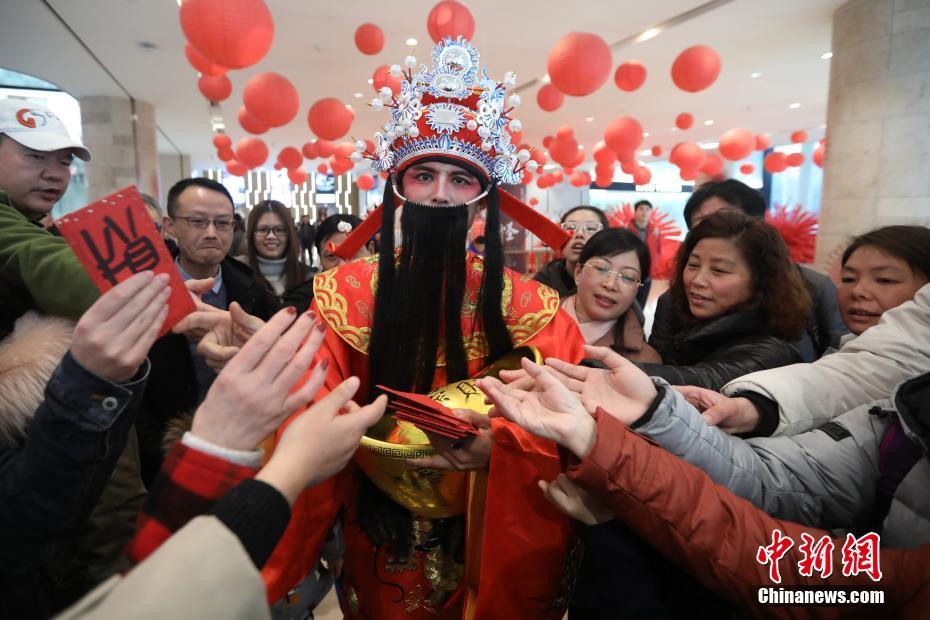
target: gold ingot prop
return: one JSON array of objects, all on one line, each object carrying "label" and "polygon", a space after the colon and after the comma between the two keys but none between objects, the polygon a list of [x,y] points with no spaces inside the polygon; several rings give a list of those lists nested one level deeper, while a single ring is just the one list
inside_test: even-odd
[{"label": "gold ingot prop", "polygon": [[[465,513],[468,472],[426,468],[408,464],[408,460],[432,456],[437,453],[430,443],[426,434],[410,422],[397,420],[386,414],[362,439],[354,458],[359,467],[376,486],[393,500],[417,515],[430,519],[454,516]],[[476,385],[476,379],[487,376],[499,377],[500,370],[520,369],[520,359],[527,358],[542,364],[541,355],[535,347],[523,346],[515,349],[473,377],[441,387],[428,394],[430,398],[451,409],[462,408],[486,414],[492,406],[485,404],[485,395]]]}]

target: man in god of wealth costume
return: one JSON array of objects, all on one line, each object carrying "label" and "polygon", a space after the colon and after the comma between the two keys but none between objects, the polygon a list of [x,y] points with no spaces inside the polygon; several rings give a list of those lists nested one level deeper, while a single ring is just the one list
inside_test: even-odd
[{"label": "man in god of wealth costume", "polygon": [[[448,406],[487,412],[483,395],[466,379],[503,366],[517,367],[519,355],[553,356],[576,364],[582,357],[582,338],[573,321],[561,311],[556,291],[504,268],[499,215],[502,210],[556,249],[568,238],[554,224],[496,186],[519,182],[530,153],[514,149],[508,131],[520,128],[509,116],[520,97],[505,93],[515,82],[512,72],[500,83],[490,79],[476,49],[464,40],[445,39],[434,48],[431,70],[408,55],[400,95],[385,93],[371,105],[390,110],[391,119],[375,137],[375,153],[358,153],[371,159],[376,170],[389,173],[382,206],[336,250],[348,258],[381,227],[381,256],[364,258],[318,275],[314,281],[314,308],[329,326],[320,354],[329,363],[324,393],[352,374],[361,377],[360,399],[375,399],[378,385],[404,391],[430,393]],[[432,618],[561,618],[568,601],[574,545],[569,520],[546,501],[536,481],[553,479],[561,470],[556,446],[497,418],[483,434],[451,445],[387,415],[367,434],[351,466],[336,477],[306,491],[295,505],[290,526],[264,570],[270,599],[275,601],[310,572],[334,520],[344,519],[345,551],[341,604],[346,617],[384,620]],[[466,234],[478,209],[486,208],[486,257],[466,252]],[[395,214],[399,207],[399,241],[395,250]],[[409,460],[431,456],[427,467]]]}]

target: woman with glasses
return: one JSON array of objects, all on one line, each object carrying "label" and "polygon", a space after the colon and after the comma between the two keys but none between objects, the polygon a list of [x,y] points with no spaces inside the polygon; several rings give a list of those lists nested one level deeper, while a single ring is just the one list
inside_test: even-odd
[{"label": "woman with glasses", "polygon": [[273,200],[264,200],[254,206],[249,215],[247,227],[247,261],[255,273],[256,279],[279,298],[284,305],[293,306],[301,313],[308,308],[312,295],[311,274],[308,268],[300,262],[300,246],[295,225],[287,208],[280,202]]},{"label": "woman with glasses", "polygon": [[593,235],[584,246],[573,270],[577,291],[563,300],[562,307],[577,322],[587,345],[609,346],[632,361],[661,362],[659,355],[645,342],[642,311],[635,298],[642,285],[643,274],[649,274],[650,262],[648,250],[643,242],[628,229],[608,228]]},{"label": "woman with glasses", "polygon": [[575,279],[575,268],[578,263],[581,252],[587,240],[600,231],[609,228],[609,223],[605,214],[598,208],[586,205],[580,205],[569,210],[562,216],[561,223],[562,228],[573,235],[564,248],[561,258],[552,261],[535,274],[534,279],[555,289],[562,298],[574,294],[576,288]]},{"label": "woman with glasses", "polygon": [[752,372],[802,362],[799,351],[791,342],[799,338],[811,311],[811,300],[803,281],[791,262],[785,244],[775,228],[761,220],[736,211],[722,211],[712,215],[690,231],[679,251],[676,270],[670,291],[681,328],[663,355],[664,364],[641,364],[647,374],[663,378],[673,385],[692,385],[719,391],[728,381]]}]

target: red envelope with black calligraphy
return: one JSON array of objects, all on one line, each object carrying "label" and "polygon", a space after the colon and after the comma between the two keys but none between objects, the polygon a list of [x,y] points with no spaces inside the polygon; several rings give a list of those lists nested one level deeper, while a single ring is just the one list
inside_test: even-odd
[{"label": "red envelope with black calligraphy", "polygon": [[168,316],[159,335],[164,335],[181,319],[196,309],[172,257],[155,226],[137,189],[129,186],[56,220],[56,225],[100,291],[104,293],[136,273],[148,270],[169,275],[171,291]]}]

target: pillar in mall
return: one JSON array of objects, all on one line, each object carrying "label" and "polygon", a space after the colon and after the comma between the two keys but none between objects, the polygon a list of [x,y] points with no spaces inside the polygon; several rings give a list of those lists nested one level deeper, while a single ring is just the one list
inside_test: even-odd
[{"label": "pillar in mall", "polygon": [[910,223],[930,225],[930,0],[853,0],[841,6],[834,14],[831,69],[827,118],[827,147],[824,168],[824,184],[816,258],[816,265],[823,270],[831,268],[840,247],[852,236],[882,225]]},{"label": "pillar in mall", "polygon": [[88,96],[80,99],[83,139],[85,145],[93,152],[93,160],[87,165],[88,201],[96,200],[128,185],[136,185],[143,192],[158,197],[158,158],[154,109],[151,104],[125,98],[102,96]]}]

